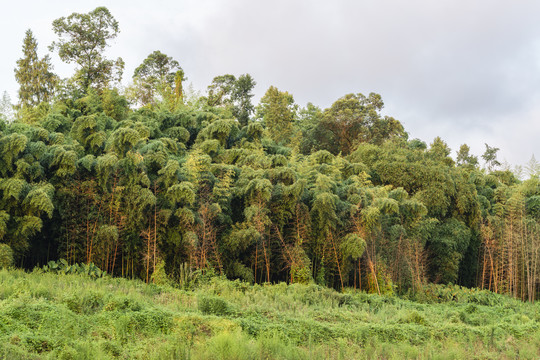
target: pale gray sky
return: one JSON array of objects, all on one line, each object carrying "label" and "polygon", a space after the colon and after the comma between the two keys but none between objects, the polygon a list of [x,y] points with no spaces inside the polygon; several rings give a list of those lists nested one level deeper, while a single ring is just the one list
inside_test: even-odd
[{"label": "pale gray sky", "polygon": [[[55,38],[51,25],[54,19],[76,12],[88,12],[99,6],[106,6],[119,22],[121,33],[108,50],[110,57],[122,57],[126,63],[124,84],[130,80],[134,69],[152,51],[159,50],[178,60],[195,89],[204,91],[214,76],[230,73],[236,75],[250,73],[257,82],[256,100],[272,85],[291,93],[302,107],[309,101],[324,108],[347,93],[380,93],[385,101],[385,113],[401,120],[411,137],[431,143],[435,136],[441,136],[455,152],[465,142],[478,157],[485,149],[484,143],[500,148],[499,158],[514,165],[527,163],[533,153],[540,158],[540,21],[540,2],[531,0],[510,1],[418,0],[274,0],[270,1],[238,0],[156,0],[152,2],[139,0],[71,1],[66,0],[26,1],[4,3],[1,29],[3,50],[0,59],[0,91],[7,90],[15,102],[17,87],[13,71],[16,61],[20,56],[25,30],[31,28],[38,40],[40,56],[48,52],[47,47]],[[73,67],[63,64],[54,53],[52,58],[56,73],[64,77],[71,76]]]}]

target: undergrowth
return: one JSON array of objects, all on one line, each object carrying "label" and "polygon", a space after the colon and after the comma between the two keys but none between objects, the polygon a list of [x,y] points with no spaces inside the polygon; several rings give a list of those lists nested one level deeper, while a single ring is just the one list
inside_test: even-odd
[{"label": "undergrowth", "polygon": [[508,358],[537,359],[540,355],[540,315],[538,306],[485,291],[466,289],[455,286],[428,286],[421,292],[407,298],[380,296],[349,290],[343,293],[315,285],[254,285],[213,277],[189,291],[174,288],[169,285],[149,285],[139,281],[107,277],[93,277],[77,273],[25,272],[18,270],[0,270],[0,359],[385,359],[501,359]]}]

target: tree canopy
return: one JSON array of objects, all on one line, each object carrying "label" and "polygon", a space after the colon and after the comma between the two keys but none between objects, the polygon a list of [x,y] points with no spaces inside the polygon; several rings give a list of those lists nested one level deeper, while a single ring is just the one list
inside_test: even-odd
[{"label": "tree canopy", "polygon": [[74,79],[84,92],[89,86],[100,89],[121,79],[124,66],[124,61],[120,57],[115,61],[104,58],[104,51],[108,45],[108,41],[116,38],[119,32],[119,23],[105,7],[99,7],[86,14],[74,13],[66,17],[62,17],[53,21],[53,30],[59,38],[50,47],[51,51],[57,50],[60,58],[67,63],[76,63],[78,67]]}]

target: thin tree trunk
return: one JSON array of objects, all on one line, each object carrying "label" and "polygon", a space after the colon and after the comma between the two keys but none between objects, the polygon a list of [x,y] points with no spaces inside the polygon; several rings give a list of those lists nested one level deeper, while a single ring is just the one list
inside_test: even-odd
[{"label": "thin tree trunk", "polygon": [[335,258],[338,270],[340,280],[341,284],[341,289],[343,292],[344,285],[343,280],[339,259],[335,245],[335,243],[332,235],[330,234],[329,236],[332,244],[335,256]]},{"label": "thin tree trunk", "polygon": [[378,295],[381,295],[379,286],[378,281],[373,263],[368,257],[368,266],[369,266],[375,283]]}]

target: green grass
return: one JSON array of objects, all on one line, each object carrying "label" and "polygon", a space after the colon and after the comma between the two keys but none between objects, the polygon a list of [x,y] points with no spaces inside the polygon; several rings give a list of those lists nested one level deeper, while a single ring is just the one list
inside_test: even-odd
[{"label": "green grass", "polygon": [[352,291],[341,293],[314,285],[251,285],[214,278],[192,291],[179,290],[166,286],[147,285],[141,282],[115,278],[92,279],[81,275],[60,275],[39,272],[27,273],[17,270],[0,270],[0,359],[308,359],[515,359],[536,359],[540,357],[540,314],[538,306],[487,292],[453,287],[429,286],[412,300],[372,295]]}]

